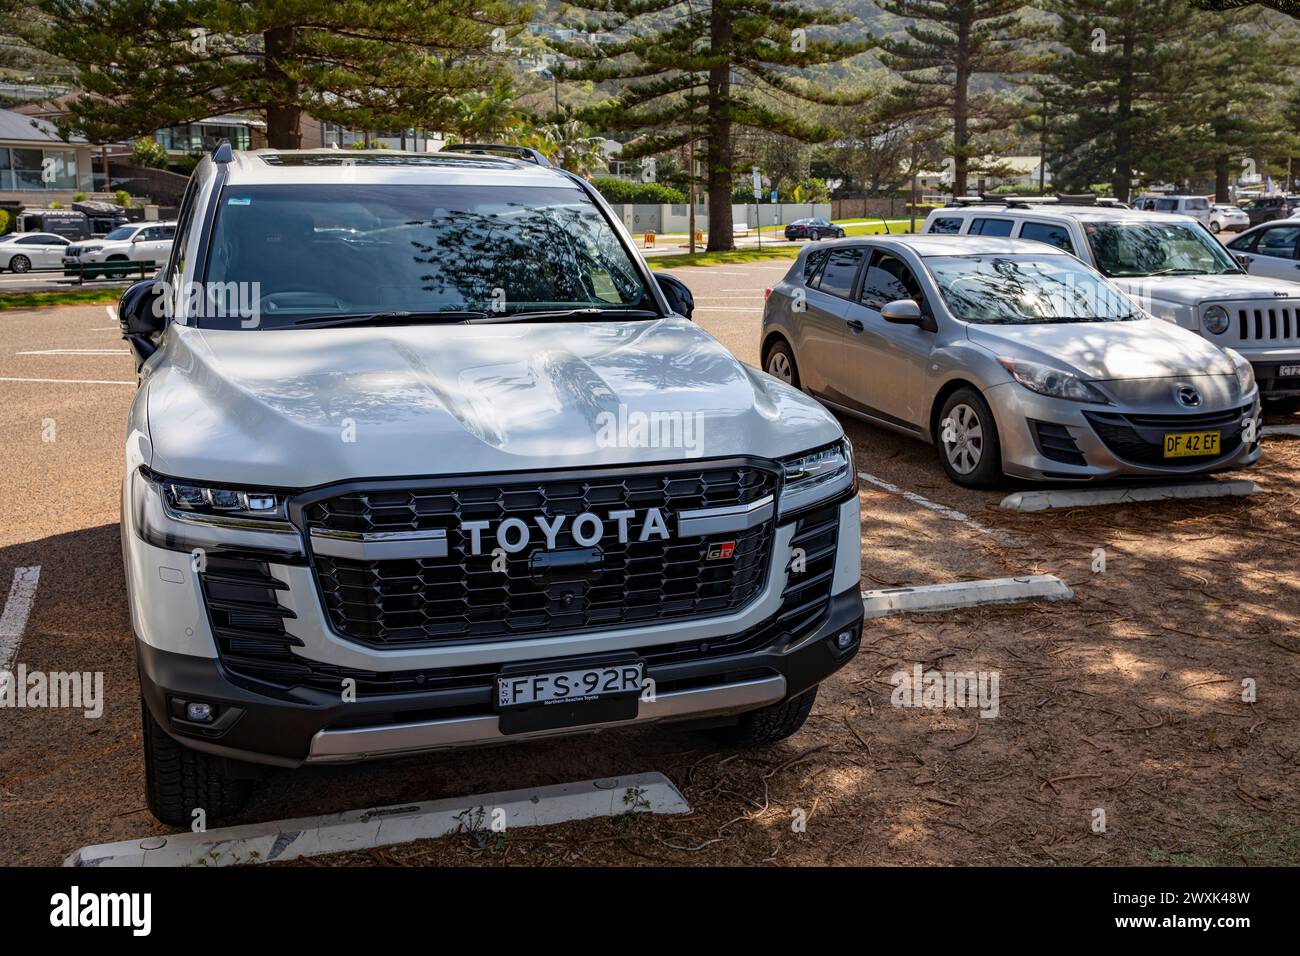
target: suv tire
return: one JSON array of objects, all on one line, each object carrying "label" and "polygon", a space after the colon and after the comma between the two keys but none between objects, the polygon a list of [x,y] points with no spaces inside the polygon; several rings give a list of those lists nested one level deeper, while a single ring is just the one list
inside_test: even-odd
[{"label": "suv tire", "polygon": [[797,366],[792,352],[789,345],[782,339],[778,339],[770,348],[764,360],[764,371],[797,389],[801,387]]},{"label": "suv tire", "polygon": [[142,710],[146,795],[148,808],[160,822],[177,827],[190,827],[194,809],[204,809],[206,823],[219,822],[234,816],[243,809],[251,793],[252,781],[232,778],[223,759],[182,745],[167,734],[158,724],[142,701]]},{"label": "suv tire", "polygon": [[[988,487],[1000,483],[1002,476],[1001,450],[995,421],[991,409],[978,391],[970,387],[962,387],[948,396],[941,410],[935,439],[941,463],[951,480],[960,485],[971,487]],[[954,441],[945,441],[947,429],[944,423],[951,419],[955,428]]]},{"label": "suv tire", "polygon": [[814,687],[796,697],[743,714],[736,725],[715,729],[711,732],[719,739],[734,746],[755,746],[775,743],[791,736],[800,730],[808,717],[816,699],[818,687]]}]

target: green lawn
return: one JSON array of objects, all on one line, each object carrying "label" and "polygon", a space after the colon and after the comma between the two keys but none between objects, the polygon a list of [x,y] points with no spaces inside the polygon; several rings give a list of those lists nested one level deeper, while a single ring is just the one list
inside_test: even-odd
[{"label": "green lawn", "polygon": [[798,255],[799,247],[782,247],[758,249],[748,248],[723,252],[702,252],[692,255],[688,253],[648,257],[646,261],[654,269],[674,268],[684,266],[708,266],[766,260],[794,259]]},{"label": "green lawn", "polygon": [[122,289],[103,288],[97,289],[20,293],[0,293],[0,310],[11,309],[25,309],[55,306],[116,303],[123,293]]}]

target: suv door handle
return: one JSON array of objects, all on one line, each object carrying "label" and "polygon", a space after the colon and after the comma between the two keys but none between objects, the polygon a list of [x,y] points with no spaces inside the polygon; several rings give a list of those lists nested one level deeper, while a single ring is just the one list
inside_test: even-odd
[{"label": "suv door handle", "polygon": [[847,321],[849,328],[855,333],[860,333],[865,331],[865,325],[859,320],[853,319]]}]

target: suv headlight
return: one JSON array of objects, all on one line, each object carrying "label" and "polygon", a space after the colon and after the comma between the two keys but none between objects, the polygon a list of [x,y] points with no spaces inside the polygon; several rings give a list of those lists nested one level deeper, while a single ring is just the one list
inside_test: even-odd
[{"label": "suv headlight", "polygon": [[1230,323],[1229,313],[1222,306],[1212,305],[1206,309],[1202,317],[1202,323],[1204,328],[1214,334],[1219,335],[1227,331]]},{"label": "suv headlight", "polygon": [[998,360],[1019,384],[1035,392],[1051,397],[1074,401],[1107,404],[1113,404],[1102,392],[1076,375],[1040,363],[1003,358]]},{"label": "suv headlight", "polygon": [[1255,376],[1250,362],[1232,348],[1222,349],[1233,364],[1241,396],[1249,393],[1255,386]]},{"label": "suv headlight", "polygon": [[268,560],[295,562],[301,560],[303,552],[299,534],[287,516],[288,495],[283,492],[221,487],[161,477],[140,466],[131,477],[131,496],[134,531],[146,542],[168,550],[190,552],[197,550],[218,552],[233,549],[243,552],[265,554]]},{"label": "suv headlight", "polygon": [[856,473],[854,469],[852,446],[846,437],[830,445],[780,462],[784,471],[784,482],[777,515],[791,513],[856,487]]}]

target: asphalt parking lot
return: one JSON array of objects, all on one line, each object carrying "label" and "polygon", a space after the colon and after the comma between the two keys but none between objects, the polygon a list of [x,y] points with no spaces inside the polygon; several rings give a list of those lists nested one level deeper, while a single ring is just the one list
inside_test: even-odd
[{"label": "asphalt parking lot", "polygon": [[[1300,559],[1300,440],[1270,439],[1261,464],[1246,475],[1261,487],[1254,496],[1022,514],[998,509],[1001,493],[961,489],[947,481],[931,447],[846,420],[863,474],[864,589],[1044,573],[1057,574],[1076,591],[1073,602],[1001,606],[869,620],[861,653],[826,684],[803,732],[765,751],[730,752],[700,734],[653,728],[351,767],[276,774],[262,784],[242,820],[249,822],[650,771],[666,773],[694,807],[687,816],[587,821],[513,834],[502,840],[456,837],[311,862],[385,863],[968,864],[1281,864],[1300,857]],[[14,660],[36,670],[103,672],[105,702],[98,720],[65,710],[0,711],[0,864],[52,864],[83,845],[164,833],[144,807],[137,686],[117,535],[123,421],[136,384],[131,360],[103,306],[0,312],[0,435],[6,455],[0,482],[0,580],[6,588],[16,568],[39,566],[39,586]],[[788,269],[787,261],[672,270],[696,293],[696,321],[745,361],[756,363],[763,290]],[[1000,674],[1000,713],[891,707],[890,674],[918,665]],[[1254,681],[1256,701],[1242,701],[1243,681]]]}]

